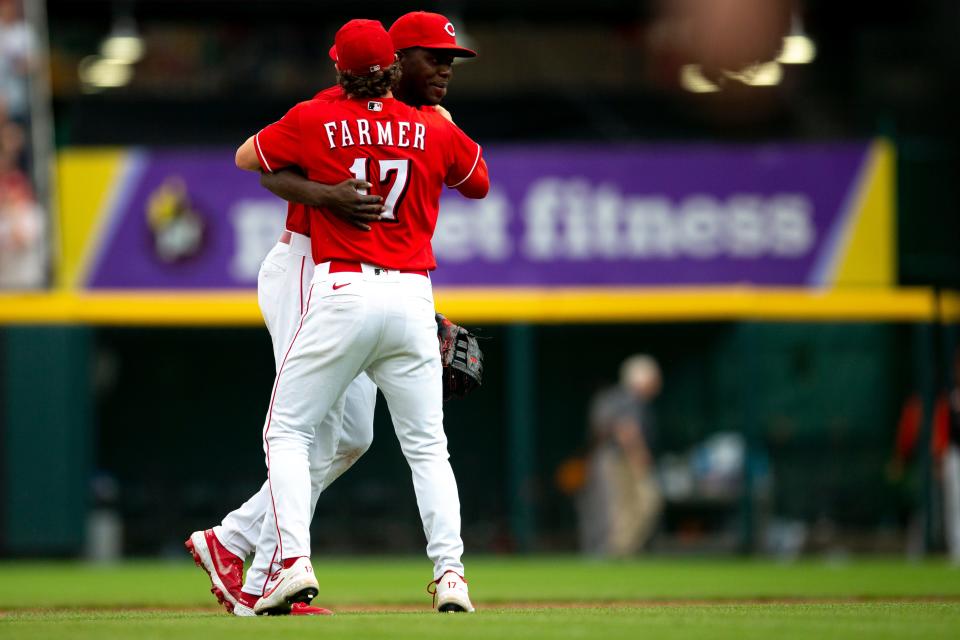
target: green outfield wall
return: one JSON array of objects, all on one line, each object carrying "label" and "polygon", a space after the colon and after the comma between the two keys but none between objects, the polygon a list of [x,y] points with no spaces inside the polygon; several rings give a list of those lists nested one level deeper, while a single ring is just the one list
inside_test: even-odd
[{"label": "green outfield wall", "polygon": [[[621,359],[634,352],[650,352],[662,362],[666,386],[657,404],[659,455],[685,452],[717,431],[744,433],[757,482],[769,483],[769,517],[832,525],[840,538],[875,549],[877,540],[902,540],[908,523],[924,502],[920,458],[907,476],[893,483],[887,473],[902,399],[919,385],[917,350],[917,325],[883,323],[715,323],[484,326],[487,381],[477,394],[445,406],[452,461],[460,483],[466,543],[475,551],[560,550],[575,548],[575,510],[554,479],[561,463],[584,452],[586,410],[593,392],[613,382]],[[6,327],[2,329],[3,422],[2,549],[5,555],[77,554],[83,546],[88,508],[100,499],[91,490],[92,477],[115,480],[120,493],[105,506],[123,517],[123,551],[134,555],[179,554],[183,537],[194,529],[214,525],[224,513],[250,496],[265,478],[260,433],[274,372],[267,332],[256,329]],[[320,499],[314,524],[314,543],[329,551],[418,552],[424,543],[409,477],[381,397],[378,401],[374,444],[369,452]],[[757,514],[734,502],[714,517],[667,513],[661,537],[668,540],[684,527],[703,526],[689,547],[694,550],[720,532],[737,540],[728,550],[757,550]]]}]

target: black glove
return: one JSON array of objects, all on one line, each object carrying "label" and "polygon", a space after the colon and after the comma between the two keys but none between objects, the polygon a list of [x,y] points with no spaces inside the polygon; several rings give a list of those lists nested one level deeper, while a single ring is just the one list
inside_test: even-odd
[{"label": "black glove", "polygon": [[475,335],[464,328],[453,323],[441,314],[436,313],[442,365],[443,395],[444,401],[454,398],[462,398],[481,385],[483,369],[483,355]]}]

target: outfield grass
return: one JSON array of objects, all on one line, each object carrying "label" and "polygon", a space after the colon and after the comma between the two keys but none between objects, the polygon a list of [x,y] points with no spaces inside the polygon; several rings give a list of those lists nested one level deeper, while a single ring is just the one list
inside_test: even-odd
[{"label": "outfield grass", "polygon": [[960,570],[940,563],[907,563],[896,560],[859,560],[840,564],[812,561],[783,565],[757,561],[677,560],[642,560],[620,563],[599,563],[570,558],[539,557],[524,559],[479,558],[470,560],[467,574],[479,613],[473,616],[435,615],[423,587],[430,578],[430,565],[421,559],[314,559],[322,592],[316,601],[341,612],[333,618],[240,620],[218,612],[204,575],[190,563],[132,562],[112,567],[92,567],[78,563],[0,563],[0,638],[175,638],[209,640],[297,636],[308,632],[356,640],[405,638],[457,640],[475,638],[761,638],[778,640],[819,637],[892,638],[960,638]]},{"label": "outfield grass", "polygon": [[956,638],[960,623],[960,606],[953,604],[859,604],[835,605],[724,605],[664,606],[634,608],[522,610],[488,610],[471,616],[426,614],[342,614],[329,618],[239,619],[207,613],[149,613],[133,612],[57,613],[0,619],[0,637],[21,639],[42,638],[53,640],[98,640],[106,638],[201,640],[322,637],[326,640],[367,640],[377,638],[432,640],[484,640],[514,638],[537,640],[596,638],[620,640],[699,638],[705,640],[741,639],[784,640],[816,638],[868,638],[872,640],[913,638],[934,639]]}]

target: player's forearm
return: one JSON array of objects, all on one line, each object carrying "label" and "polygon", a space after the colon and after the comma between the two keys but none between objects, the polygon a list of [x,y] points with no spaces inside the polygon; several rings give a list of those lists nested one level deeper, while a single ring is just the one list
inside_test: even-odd
[{"label": "player's forearm", "polygon": [[327,186],[309,180],[296,169],[288,168],[271,174],[265,173],[261,174],[261,185],[280,198],[289,202],[304,204],[308,206],[321,207],[327,206],[328,200],[325,196]]},{"label": "player's forearm", "polygon": [[260,164],[256,153],[254,136],[250,136],[238,149],[235,156],[235,162],[237,167],[243,170],[252,171],[260,171]]}]

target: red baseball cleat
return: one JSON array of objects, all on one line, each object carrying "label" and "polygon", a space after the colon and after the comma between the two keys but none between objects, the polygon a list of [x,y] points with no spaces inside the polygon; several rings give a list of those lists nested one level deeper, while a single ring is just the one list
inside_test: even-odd
[{"label": "red baseball cleat", "polygon": [[185,544],[186,549],[191,553],[197,566],[205,570],[211,582],[211,592],[229,613],[233,613],[240,599],[241,588],[243,583],[243,560],[225,548],[216,537],[212,529],[193,532]]}]

